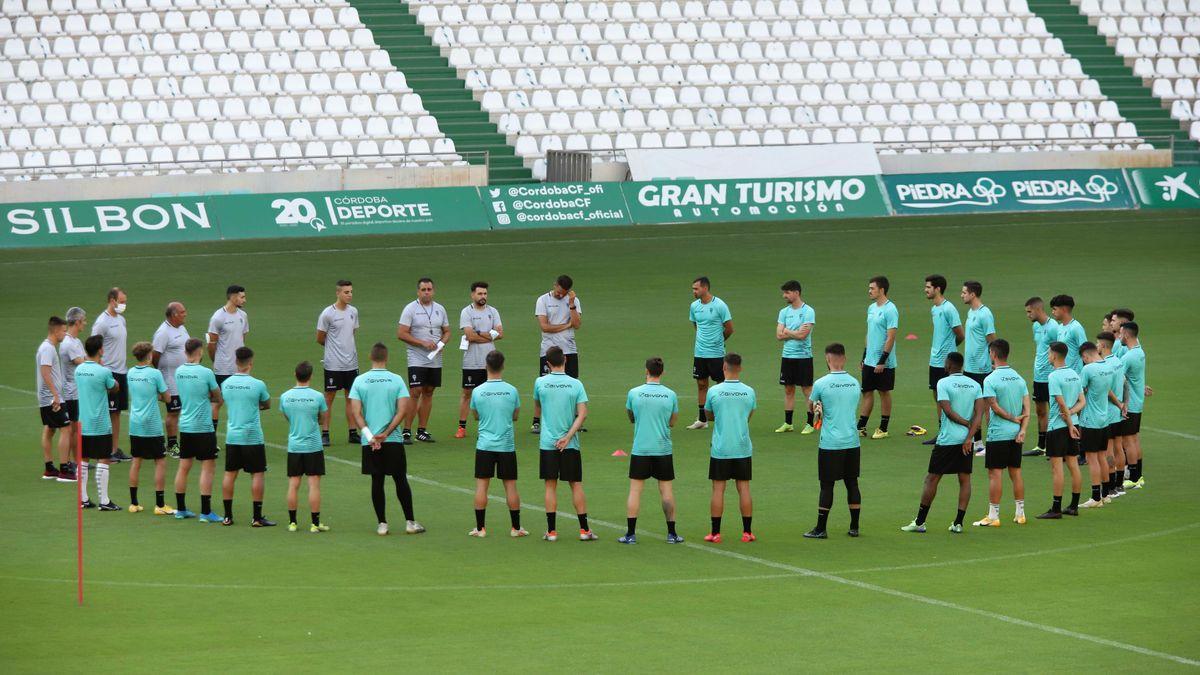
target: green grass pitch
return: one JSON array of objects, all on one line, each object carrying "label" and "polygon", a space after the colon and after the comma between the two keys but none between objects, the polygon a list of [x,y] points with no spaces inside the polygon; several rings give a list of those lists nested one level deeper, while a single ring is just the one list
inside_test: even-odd
[{"label": "green grass pitch", "polygon": [[[0,659],[7,673],[109,667],[129,671],[334,671],[390,668],[421,671],[818,670],[1189,670],[1200,664],[1200,595],[1194,578],[1200,541],[1195,388],[1198,322],[1191,297],[1200,285],[1200,214],[1187,211],[909,218],[766,224],[523,231],[0,252],[4,333],[0,335],[0,533]],[[96,316],[111,285],[128,290],[131,341],[150,338],[169,299],[187,303],[192,335],[201,333],[229,283],[246,285],[257,371],[278,399],[299,359],[320,360],[314,324],[340,276],[352,279],[361,316],[360,355],[377,339],[393,346],[393,369],[404,372],[403,351],[394,336],[396,320],[424,274],[437,280],[437,298],[456,319],[473,280],[487,280],[506,327],[507,377],[526,397],[518,446],[527,540],[510,540],[503,503],[491,503],[489,539],[471,539],[472,441],[454,441],[459,357],[450,354],[431,427],[439,442],[409,449],[417,514],[429,533],[378,537],[357,449],[346,444],[340,397],[334,408],[334,444],[324,484],[324,535],[249,528],[249,479],[239,479],[232,529],[126,512],[85,514],[87,599],[75,606],[75,488],[39,480],[38,419],[32,398],[34,353],[48,316],[77,303]],[[1001,529],[950,535],[956,488],[944,483],[923,536],[900,533],[915,512],[928,452],[902,432],[914,422],[935,429],[926,376],[930,324],[922,277],[935,272],[948,276],[954,301],[960,280],[979,279],[1018,369],[1029,377],[1032,346],[1022,304],[1029,295],[1073,294],[1089,335],[1099,330],[1099,313],[1118,305],[1135,308],[1148,355],[1148,382],[1156,389],[1143,418],[1146,488],[1076,519],[1015,526],[1007,483]],[[863,537],[849,540],[844,491],[837,491],[828,541],[802,540],[817,511],[816,436],[772,434],[783,417],[774,326],[783,280],[798,278],[817,314],[814,346],[841,340],[854,356],[863,343],[867,277],[886,273],[900,314],[899,366],[892,438],[863,442]],[[563,272],[573,275],[586,312],[580,338],[582,376],[593,402],[583,443],[589,512],[602,541],[543,543],[535,437],[527,433],[538,353],[534,301]],[[708,525],[707,431],[683,431],[696,409],[690,366],[689,284],[703,273],[732,310],[736,332],[728,345],[746,358],[745,380],[759,392],[754,420],[756,543],[703,544]],[[680,394],[682,424],[675,429],[679,526],[687,546],[667,546],[655,488],[646,490],[636,548],[614,543],[624,524],[627,460],[610,456],[632,438],[622,405],[626,390],[640,383],[643,358],[657,354],[667,359],[666,383]],[[1034,457],[1025,462],[1028,512],[1040,513],[1050,502],[1048,466]],[[283,453],[270,449],[265,512],[285,521]],[[970,520],[986,510],[986,476],[977,459]],[[285,443],[285,422],[276,408],[264,414],[268,442]],[[112,497],[125,506],[128,463],[113,470]],[[737,533],[736,497],[730,488],[725,530]],[[153,497],[149,469],[143,469],[142,503]],[[199,504],[194,471],[188,504]],[[391,500],[392,526],[403,517]]]}]

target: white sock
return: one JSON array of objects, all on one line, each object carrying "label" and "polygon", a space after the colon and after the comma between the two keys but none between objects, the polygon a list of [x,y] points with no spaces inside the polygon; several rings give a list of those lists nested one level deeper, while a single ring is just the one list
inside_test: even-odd
[{"label": "white sock", "polygon": [[77,468],[77,480],[79,481],[81,488],[81,501],[89,501],[88,485],[87,483],[89,466],[87,461],[83,461]]},{"label": "white sock", "polygon": [[1024,508],[1024,500],[1014,500],[1015,508],[1015,515],[1020,517],[1025,515]]},{"label": "white sock", "polygon": [[999,520],[1000,516],[1000,505],[997,503],[989,503],[989,510],[988,517],[993,520]]},{"label": "white sock", "polygon": [[98,463],[96,470],[96,482],[99,494],[100,505],[109,503],[109,496],[108,492],[109,480],[109,465],[102,463]]}]

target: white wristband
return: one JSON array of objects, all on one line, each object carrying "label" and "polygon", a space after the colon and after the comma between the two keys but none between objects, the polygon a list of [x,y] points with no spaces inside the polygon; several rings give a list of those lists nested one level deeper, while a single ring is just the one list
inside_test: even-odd
[{"label": "white wristband", "polygon": [[360,429],[360,437],[368,443],[372,442],[374,437],[370,430],[365,426]]},{"label": "white wristband", "polygon": [[490,337],[494,340],[496,339],[499,334],[496,330],[493,329],[489,331],[489,333]]}]

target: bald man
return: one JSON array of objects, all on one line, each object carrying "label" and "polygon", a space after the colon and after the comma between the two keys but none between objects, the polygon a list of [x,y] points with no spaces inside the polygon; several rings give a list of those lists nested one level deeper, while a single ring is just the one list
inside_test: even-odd
[{"label": "bald man", "polygon": [[152,341],[153,350],[151,358],[154,366],[160,370],[167,387],[169,399],[166,408],[167,415],[165,420],[167,440],[167,454],[173,457],[178,457],[179,451],[178,432],[181,404],[175,378],[176,369],[187,361],[184,347],[190,336],[184,325],[187,317],[187,311],[184,305],[176,300],[167,304],[165,311],[165,319],[155,332]]}]

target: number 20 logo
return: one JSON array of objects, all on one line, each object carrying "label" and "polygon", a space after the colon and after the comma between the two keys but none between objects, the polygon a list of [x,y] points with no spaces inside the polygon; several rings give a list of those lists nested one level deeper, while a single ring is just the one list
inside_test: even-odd
[{"label": "number 20 logo", "polygon": [[279,210],[275,220],[277,225],[289,225],[308,224],[318,231],[325,229],[323,221],[316,217],[316,209],[312,202],[305,198],[287,199],[282,198],[274,200],[271,204],[271,208]]}]

